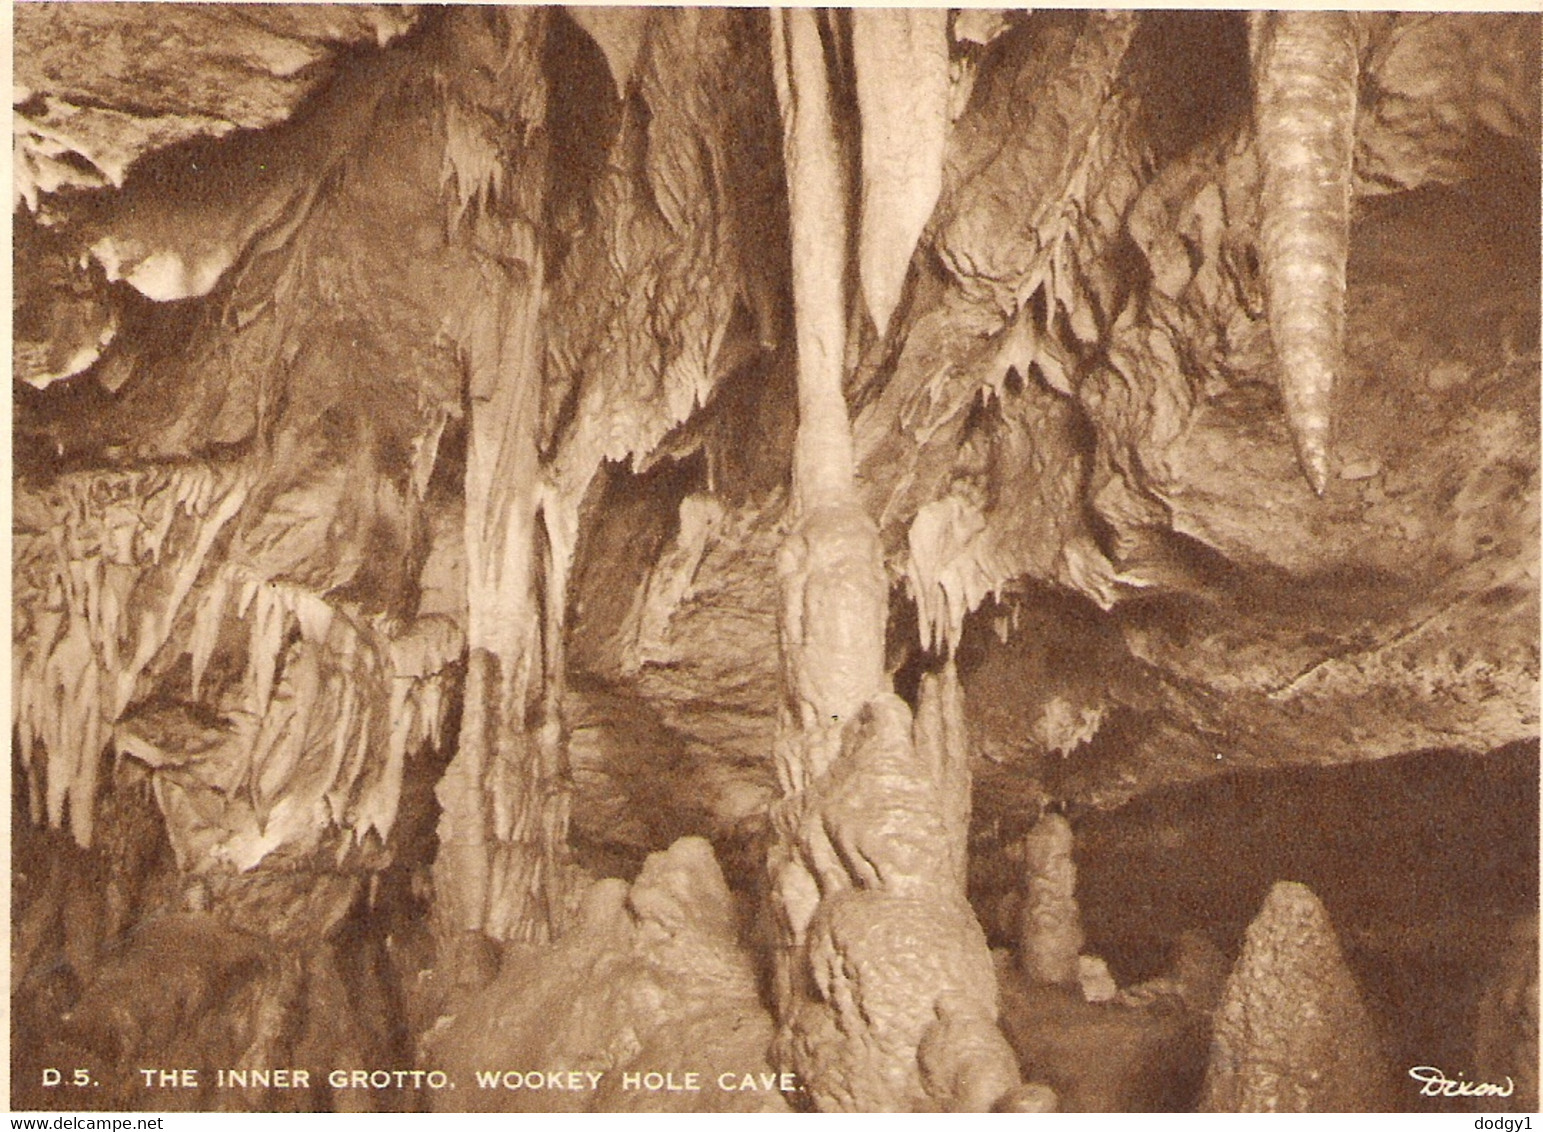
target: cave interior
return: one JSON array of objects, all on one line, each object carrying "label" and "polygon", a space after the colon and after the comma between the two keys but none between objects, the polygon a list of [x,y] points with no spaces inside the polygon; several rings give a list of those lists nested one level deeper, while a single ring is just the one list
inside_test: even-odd
[{"label": "cave interior", "polygon": [[[188,1111],[1536,1111],[1538,1103],[1539,16],[1510,14],[31,3],[14,7],[11,1107]],[[55,1066],[86,1067],[93,1088],[48,1078]],[[170,1085],[143,1067],[197,1067]]]}]

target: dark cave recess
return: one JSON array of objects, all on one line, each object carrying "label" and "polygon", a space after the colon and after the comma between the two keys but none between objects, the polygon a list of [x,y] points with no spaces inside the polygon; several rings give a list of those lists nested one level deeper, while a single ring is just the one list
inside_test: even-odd
[{"label": "dark cave recess", "polygon": [[[1168,973],[1185,934],[1198,931],[1233,962],[1247,928],[1272,884],[1285,879],[1304,883],[1323,899],[1385,1048],[1397,1067],[1468,1064],[1482,998],[1498,975],[1515,933],[1536,922],[1539,901],[1539,745],[1523,742],[1486,753],[1430,751],[1358,764],[1237,772],[1155,791],[1110,812],[1086,811],[1075,819],[1078,893],[1089,952],[1104,958],[1122,988]],[[977,829],[971,896],[997,947],[1012,943],[1011,924],[1000,924],[999,902],[1020,880],[1021,861],[993,852],[990,832]],[[1433,1100],[1437,1111],[1468,1111],[1466,1100]]]}]

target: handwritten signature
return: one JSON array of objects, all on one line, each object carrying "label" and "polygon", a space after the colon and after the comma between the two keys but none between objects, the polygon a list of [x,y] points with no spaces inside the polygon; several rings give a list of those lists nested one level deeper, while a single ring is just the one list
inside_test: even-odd
[{"label": "handwritten signature", "polygon": [[1418,1066],[1408,1069],[1408,1076],[1423,1083],[1419,1094],[1428,1097],[1510,1097],[1514,1090],[1514,1081],[1507,1075],[1504,1086],[1491,1082],[1467,1081],[1460,1072],[1457,1079],[1448,1078],[1441,1069],[1431,1066]]}]

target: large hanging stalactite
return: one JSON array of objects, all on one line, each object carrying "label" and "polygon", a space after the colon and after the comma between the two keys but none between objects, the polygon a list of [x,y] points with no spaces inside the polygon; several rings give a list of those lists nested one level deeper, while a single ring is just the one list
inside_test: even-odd
[{"label": "large hanging stalactite", "polygon": [[1356,20],[1343,13],[1256,13],[1250,26],[1255,88],[1255,123],[1262,176],[1260,257],[1266,285],[1271,330],[1279,363],[1285,409],[1302,469],[1315,492],[1322,496],[1329,478],[1331,401],[1335,375],[1343,366],[1344,303],[1359,70]]},{"label": "large hanging stalactite", "polygon": [[889,11],[857,9],[852,12],[852,47],[857,95],[862,119],[861,211],[858,254],[863,295],[881,338],[886,334],[918,241],[936,205],[941,188],[951,89],[946,9]]}]

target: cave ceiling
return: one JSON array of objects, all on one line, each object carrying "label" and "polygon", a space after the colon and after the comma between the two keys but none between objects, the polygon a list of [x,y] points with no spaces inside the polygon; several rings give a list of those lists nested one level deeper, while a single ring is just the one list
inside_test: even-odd
[{"label": "cave ceiling", "polygon": [[[776,575],[797,419],[788,201],[765,13],[747,9],[535,9],[508,27],[477,8],[30,3],[16,8],[13,328],[15,712],[36,813],[88,840],[104,745],[149,767],[180,858],[252,865],[279,847],[392,831],[413,752],[444,737],[468,637],[524,629],[479,624],[463,511],[472,477],[517,478],[540,502],[550,584],[568,584],[555,629],[577,838],[630,851],[660,848],[682,831],[725,838],[765,820],[779,699]],[[1325,411],[1333,425],[1323,492],[1313,491],[1281,392],[1260,268],[1260,182],[1244,22],[1234,13],[970,12],[950,17],[945,121],[878,157],[931,176],[850,190],[865,206],[844,363],[860,494],[878,529],[891,592],[887,665],[904,695],[945,651],[959,657],[980,812],[1000,816],[1056,802],[1109,807],[1158,786],[1240,768],[1352,762],[1426,750],[1488,751],[1538,735],[1538,22],[1536,16],[1362,14],[1342,366]],[[483,469],[466,414],[521,348],[538,350],[535,463]],[[539,263],[540,342],[513,343],[509,308]],[[853,158],[862,91],[837,87],[837,142]]]}]

